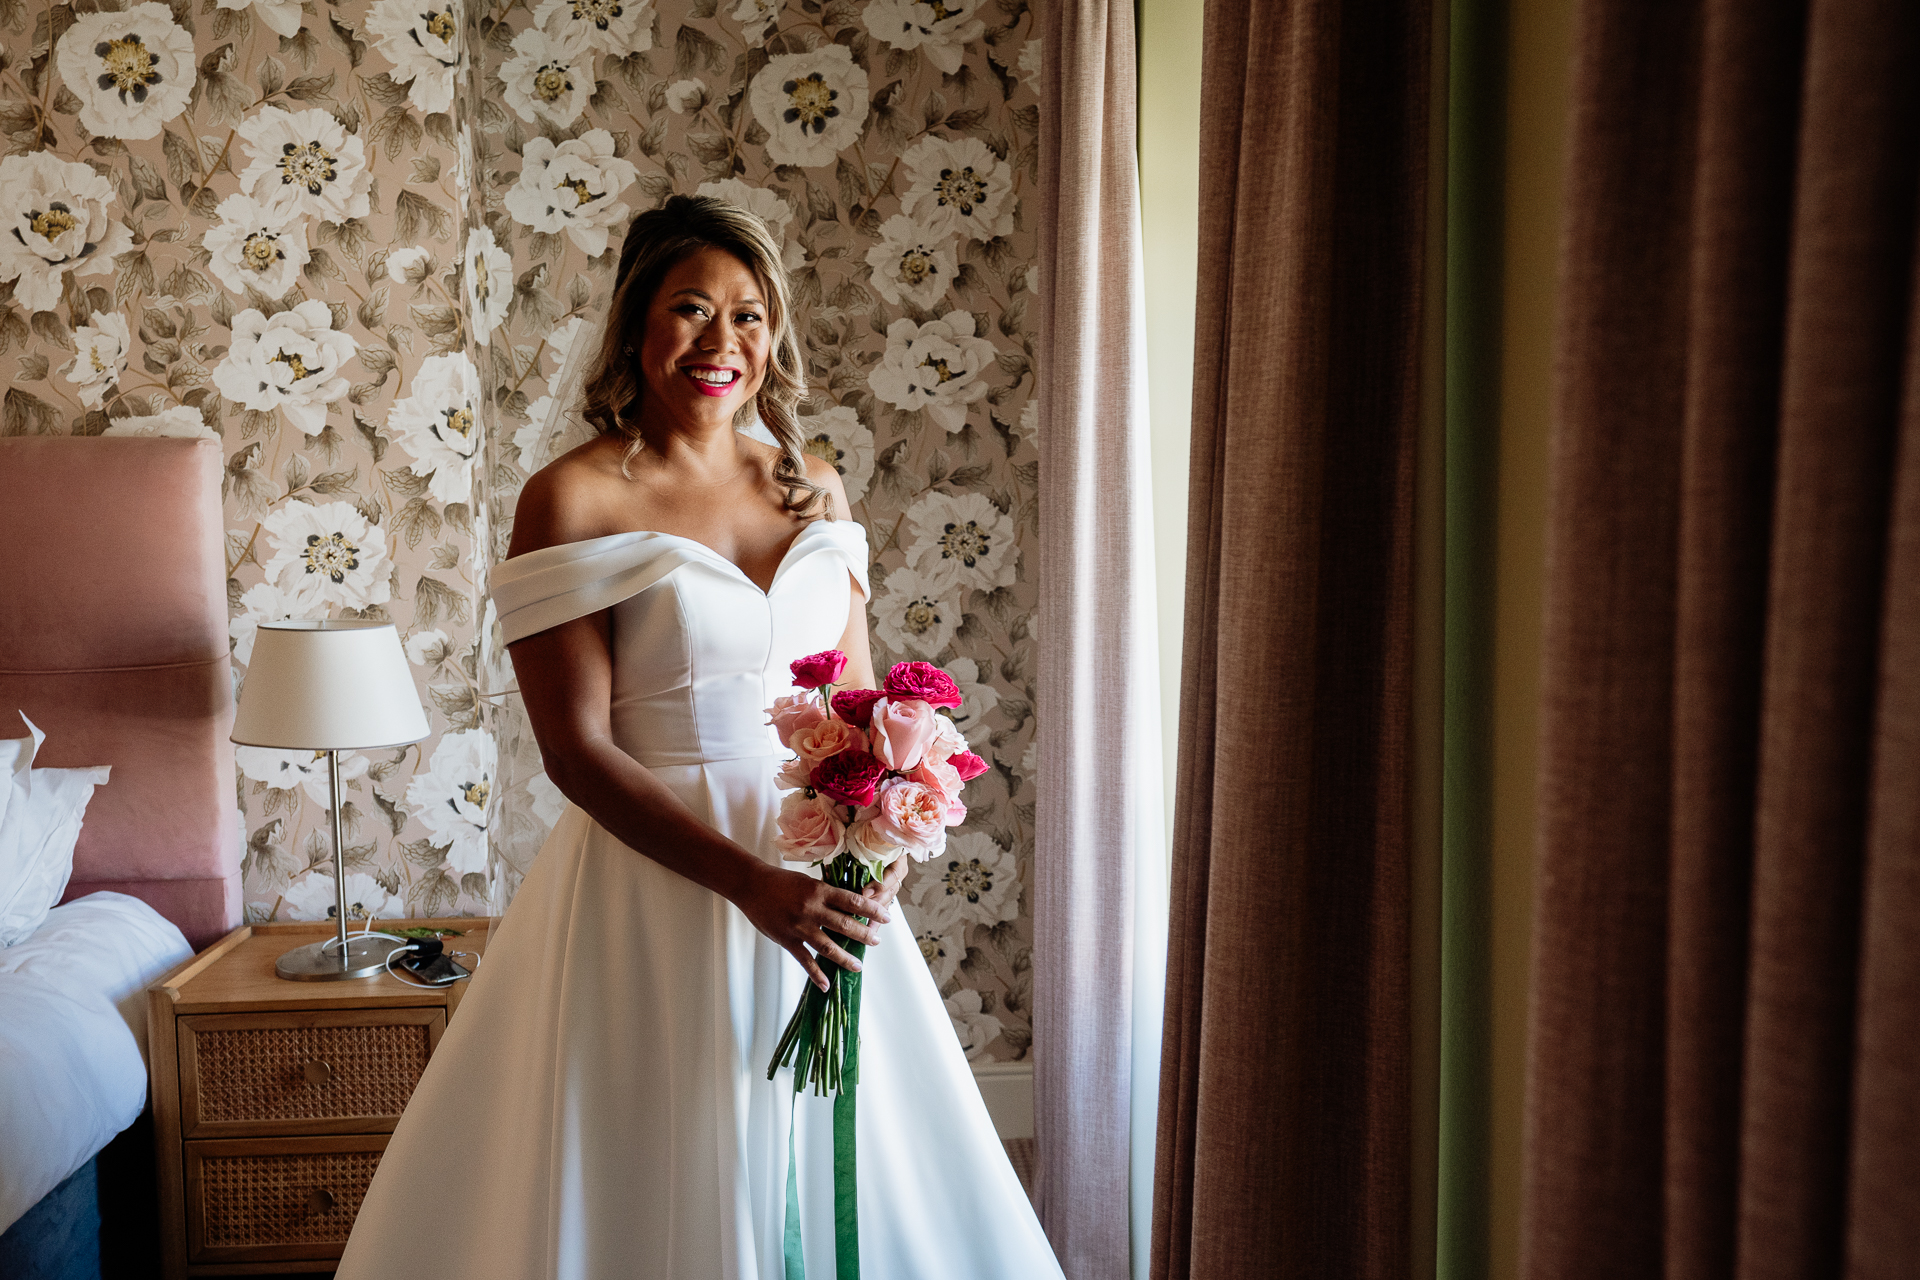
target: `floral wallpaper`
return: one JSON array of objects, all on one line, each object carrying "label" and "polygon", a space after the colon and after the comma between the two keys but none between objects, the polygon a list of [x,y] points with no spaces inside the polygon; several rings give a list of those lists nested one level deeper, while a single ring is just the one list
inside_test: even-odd
[{"label": "floral wallpaper", "polygon": [[[676,193],[720,194],[755,211],[785,243],[813,391],[802,418],[811,449],[836,464],[875,550],[872,625],[876,660],[933,659],[962,681],[961,729],[994,768],[969,786],[970,817],[944,856],[915,870],[902,899],[970,1058],[1020,1059],[1030,1046],[1035,491],[1032,304],[1037,268],[1028,208],[1037,170],[1037,41],[1027,0],[498,0],[145,0],[0,1],[0,368],[9,365],[0,432],[213,434],[225,442],[230,607],[238,679],[262,620],[325,615],[391,619],[415,668],[435,733],[425,743],[346,759],[349,900],[376,915],[502,911],[562,806],[526,727],[485,589],[486,566],[503,553],[555,375],[582,323],[605,306],[626,220]],[[332,903],[324,763],[299,753],[239,750],[249,918],[323,917]]]}]

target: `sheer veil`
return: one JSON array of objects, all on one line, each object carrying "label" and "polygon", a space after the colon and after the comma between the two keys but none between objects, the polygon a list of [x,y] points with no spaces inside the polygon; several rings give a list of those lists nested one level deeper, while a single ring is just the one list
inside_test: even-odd
[{"label": "sheer veil", "polygon": [[[540,433],[534,452],[528,460],[531,470],[537,470],[574,448],[594,438],[598,431],[582,414],[584,383],[600,354],[605,331],[604,316],[585,321],[570,345],[565,359],[549,388],[550,403],[540,427]],[[775,438],[760,417],[756,408],[751,418],[739,424],[737,429],[763,443],[776,446]]]}]

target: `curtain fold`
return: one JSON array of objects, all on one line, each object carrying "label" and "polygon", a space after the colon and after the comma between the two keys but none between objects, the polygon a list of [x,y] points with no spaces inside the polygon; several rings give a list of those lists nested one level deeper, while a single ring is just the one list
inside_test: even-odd
[{"label": "curtain fold", "polygon": [[1139,1212],[1152,1171],[1152,1100],[1157,1092],[1165,917],[1164,820],[1137,163],[1135,13],[1127,0],[1058,0],[1041,7],[1040,261],[1039,495],[1040,613],[1037,695],[1040,770],[1033,891],[1036,1208],[1070,1280],[1117,1280],[1145,1274],[1144,1223]]},{"label": "curtain fold", "polygon": [[1430,12],[1420,0],[1370,5],[1209,0],[1204,41],[1198,298],[1186,619],[1153,1256],[1154,1277],[1404,1276],[1409,1260],[1408,758],[1410,725],[1412,500],[1423,272]]},{"label": "curtain fold", "polygon": [[1534,1278],[1908,1276],[1920,1269],[1920,1062],[1911,1032],[1920,1007],[1914,949],[1920,720],[1912,674],[1920,665],[1915,328],[1916,183],[1920,181],[1920,11],[1890,0],[1751,5],[1738,0],[1588,0],[1579,34],[1549,550],[1539,865],[1530,1049],[1522,1271]]}]

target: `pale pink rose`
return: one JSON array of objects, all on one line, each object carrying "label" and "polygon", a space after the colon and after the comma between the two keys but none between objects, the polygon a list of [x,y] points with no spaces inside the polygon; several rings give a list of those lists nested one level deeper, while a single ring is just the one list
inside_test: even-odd
[{"label": "pale pink rose", "polygon": [[837,812],[838,806],[825,796],[808,797],[805,792],[792,792],[784,799],[777,818],[778,831],[774,843],[782,859],[800,862],[816,862],[832,857],[839,849],[841,838],[846,829]]},{"label": "pale pink rose", "polygon": [[872,751],[888,768],[904,772],[916,767],[937,735],[937,717],[929,704],[919,699],[902,699],[882,698],[874,704],[871,725]]},{"label": "pale pink rose", "polygon": [[846,830],[846,842],[849,850],[858,858],[865,862],[882,866],[888,866],[904,852],[900,846],[891,842],[878,829],[872,818],[867,818],[855,823]]},{"label": "pale pink rose", "polygon": [[963,782],[957,769],[945,760],[937,759],[930,749],[916,767],[906,773],[907,779],[935,788],[951,801],[959,797]]},{"label": "pale pink rose", "polygon": [[950,717],[935,715],[935,738],[927,749],[927,755],[943,760],[968,749],[968,744]]},{"label": "pale pink rose", "polygon": [[773,706],[767,709],[770,718],[768,722],[774,727],[782,744],[790,746],[793,733],[802,728],[824,721],[827,717],[817,696],[810,694],[795,694],[778,697]]},{"label": "pale pink rose", "polygon": [[801,758],[815,764],[831,756],[850,750],[865,751],[869,749],[867,735],[857,728],[839,719],[824,719],[795,730],[788,744]]},{"label": "pale pink rose", "polygon": [[945,848],[947,821],[953,802],[937,789],[921,783],[893,778],[881,790],[876,800],[877,808],[872,820],[875,835],[904,848],[918,861],[924,861]]},{"label": "pale pink rose", "polygon": [[777,787],[790,790],[804,788],[810,785],[811,766],[804,758],[796,757],[784,762],[777,773],[775,779]]}]

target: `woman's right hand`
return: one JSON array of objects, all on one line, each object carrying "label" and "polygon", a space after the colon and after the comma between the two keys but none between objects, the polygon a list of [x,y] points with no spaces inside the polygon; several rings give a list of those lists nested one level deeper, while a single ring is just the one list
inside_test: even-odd
[{"label": "woman's right hand", "polygon": [[886,923],[891,917],[869,899],[795,871],[763,864],[734,902],[756,928],[795,957],[818,988],[825,992],[830,984],[814,953],[849,971],[858,971],[862,966],[827,934],[827,929],[871,946],[880,944],[879,924]]}]

